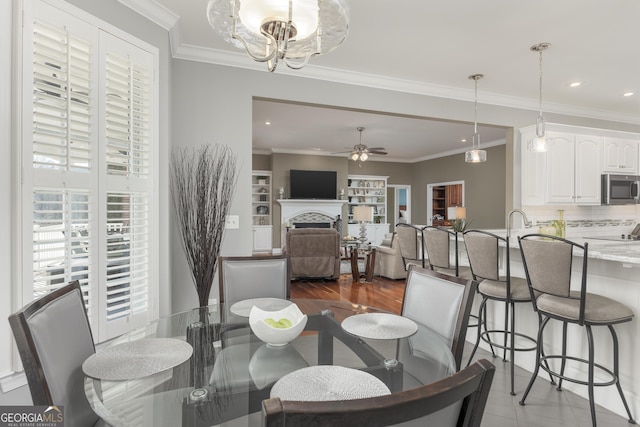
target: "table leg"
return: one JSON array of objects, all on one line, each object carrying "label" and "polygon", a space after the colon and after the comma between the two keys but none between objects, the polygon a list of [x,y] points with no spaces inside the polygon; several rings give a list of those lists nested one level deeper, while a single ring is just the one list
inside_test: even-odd
[{"label": "table leg", "polygon": [[351,269],[353,282],[358,282],[360,278],[360,274],[358,268],[358,251],[356,250],[352,250],[351,253]]},{"label": "table leg", "polygon": [[372,282],[374,274],[375,261],[376,255],[376,250],[372,249],[370,253],[367,255],[366,260],[366,266],[365,270],[366,274],[366,281],[368,282]]}]

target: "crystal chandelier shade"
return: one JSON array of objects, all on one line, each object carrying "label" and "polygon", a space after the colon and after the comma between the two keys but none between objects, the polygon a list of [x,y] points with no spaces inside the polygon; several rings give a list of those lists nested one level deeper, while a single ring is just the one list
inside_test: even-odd
[{"label": "crystal chandelier shade", "polygon": [[465,162],[470,163],[477,163],[486,162],[487,158],[487,154],[485,150],[480,150],[480,136],[477,130],[477,81],[485,76],[481,74],[475,74],[470,76],[469,75],[469,79],[474,80],[474,133],[472,137],[472,149],[465,152]]},{"label": "crystal chandelier shade", "polygon": [[207,15],[210,25],[223,40],[239,48],[244,49],[251,58],[259,62],[266,62],[269,71],[274,71],[280,60],[293,69],[299,69],[305,66],[312,56],[325,54],[335,49],[347,38],[349,23],[349,0],[208,0]]}]

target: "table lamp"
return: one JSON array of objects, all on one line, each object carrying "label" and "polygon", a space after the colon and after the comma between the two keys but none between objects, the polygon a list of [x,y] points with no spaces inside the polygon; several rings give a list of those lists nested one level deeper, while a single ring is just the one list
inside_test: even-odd
[{"label": "table lamp", "polygon": [[447,219],[451,222],[453,229],[457,232],[461,232],[465,229],[467,224],[466,219],[466,208],[461,206],[453,206],[447,208]]},{"label": "table lamp", "polygon": [[366,233],[366,227],[365,222],[371,222],[373,219],[373,208],[370,206],[355,206],[353,209],[353,220],[360,222],[360,235],[359,239],[363,244],[367,240]]},{"label": "table lamp", "polygon": [[448,207],[447,211],[448,213],[447,219],[451,220],[460,219],[466,219],[466,208],[461,206],[451,206],[453,207]]}]

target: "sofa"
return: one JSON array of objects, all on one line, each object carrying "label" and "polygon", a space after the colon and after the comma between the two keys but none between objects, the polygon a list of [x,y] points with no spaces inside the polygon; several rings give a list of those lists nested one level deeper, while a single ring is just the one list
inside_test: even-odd
[{"label": "sofa", "polygon": [[336,229],[330,228],[300,228],[287,231],[286,238],[285,250],[289,260],[290,274],[292,279],[301,278],[319,278],[338,279],[340,275],[340,265],[341,261],[340,248],[340,235]]},{"label": "sofa", "polygon": [[374,272],[377,275],[391,279],[402,279],[406,278],[407,273],[405,270],[399,247],[399,240],[394,233],[387,233],[381,245],[376,246],[376,259]]}]

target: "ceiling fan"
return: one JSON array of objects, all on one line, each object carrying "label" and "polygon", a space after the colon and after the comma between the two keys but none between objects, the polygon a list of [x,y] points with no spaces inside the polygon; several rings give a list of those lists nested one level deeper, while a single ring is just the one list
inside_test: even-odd
[{"label": "ceiling fan", "polygon": [[370,148],[363,144],[362,143],[362,133],[365,128],[363,127],[358,127],[357,130],[360,134],[360,140],[359,144],[354,145],[353,150],[331,153],[336,154],[350,153],[350,158],[355,161],[366,161],[370,155],[386,155],[387,153],[385,147],[376,147]]}]

